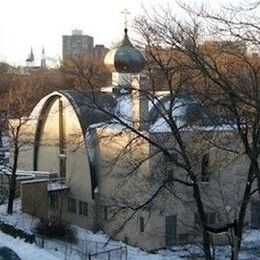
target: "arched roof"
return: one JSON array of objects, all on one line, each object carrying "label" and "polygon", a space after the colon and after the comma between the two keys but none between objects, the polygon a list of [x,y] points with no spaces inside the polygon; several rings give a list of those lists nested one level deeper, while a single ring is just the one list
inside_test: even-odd
[{"label": "arched roof", "polygon": [[37,124],[35,133],[34,150],[34,170],[37,170],[38,153],[39,145],[40,138],[44,123],[47,113],[48,109],[53,103],[57,98],[62,97],[66,98],[72,106],[79,121],[84,139],[85,143],[86,154],[89,161],[91,176],[92,192],[92,196],[94,196],[94,191],[97,186],[97,179],[95,169],[93,162],[90,158],[91,153],[89,145],[85,136],[86,132],[90,125],[96,124],[102,122],[108,121],[111,119],[107,113],[102,112],[102,109],[109,110],[114,109],[116,102],[112,95],[109,93],[95,92],[83,92],[71,90],[63,90],[59,91],[56,91],[48,95],[41,100],[39,102],[35,107],[30,116],[32,118],[37,120]]},{"label": "arched roof", "polygon": [[62,90],[58,91],[55,91],[41,99],[35,107],[32,112],[30,116],[32,118],[39,120],[39,117],[43,114],[44,107],[48,106],[50,101],[58,97],[64,96],[70,103],[74,109],[77,116],[79,120],[84,134],[86,133],[87,129],[90,125],[110,120],[112,118],[106,113],[102,112],[103,109],[108,111],[112,111],[116,105],[116,100],[111,93],[103,92],[82,91],[68,90]]},{"label": "arched roof", "polygon": [[159,102],[156,103],[156,106],[153,106],[150,111],[148,120],[151,125],[155,124],[161,117],[165,110],[168,114],[170,110],[173,117],[176,121],[177,125],[184,126],[198,126],[202,127],[215,126],[220,124],[220,122],[216,115],[211,112],[198,100],[189,95],[174,95],[169,94],[162,97]]}]

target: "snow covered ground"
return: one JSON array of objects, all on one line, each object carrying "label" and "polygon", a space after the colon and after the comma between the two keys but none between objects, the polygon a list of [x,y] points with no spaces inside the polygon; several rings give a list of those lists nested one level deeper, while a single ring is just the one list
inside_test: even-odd
[{"label": "snow covered ground", "polygon": [[[35,259],[40,260],[65,259],[61,249],[59,249],[54,242],[48,251],[40,248],[33,244],[26,243],[21,239],[11,237],[1,232],[0,233],[0,246],[6,246],[12,248],[22,259],[26,260]],[[137,248],[130,246],[127,247],[128,251],[128,259],[133,260],[166,260],[170,259],[174,260],[181,259],[186,259],[196,255],[196,260],[201,253],[198,246],[190,245],[183,247],[173,247],[172,250],[162,250],[154,254],[147,253]],[[14,208],[14,214],[11,216],[6,214],[6,205],[0,205],[0,220],[25,231],[30,234],[39,220],[21,212],[21,203],[19,199],[15,201]],[[256,230],[248,230],[244,236],[240,258],[241,259],[248,259],[253,260],[260,259],[260,231]],[[79,240],[87,240],[99,243],[105,243],[108,241],[108,237],[104,233],[100,232],[95,234],[93,232],[74,226],[73,227],[76,231]],[[216,253],[216,259],[229,259],[230,248],[226,246],[227,247],[218,247]],[[105,250],[113,248],[117,248],[126,245],[122,242],[116,241],[110,241],[106,247]],[[76,260],[81,258],[74,254],[72,254],[68,259]]]},{"label": "snow covered ground", "polygon": [[21,239],[17,238],[16,239],[10,236],[5,234],[0,231],[0,246],[5,246],[10,248],[14,250],[19,257],[24,260],[36,260],[34,259],[43,260],[52,260],[63,259],[63,256],[57,252],[56,253],[56,257],[55,255],[50,253],[43,249],[39,248],[35,245],[30,244],[25,242]]}]

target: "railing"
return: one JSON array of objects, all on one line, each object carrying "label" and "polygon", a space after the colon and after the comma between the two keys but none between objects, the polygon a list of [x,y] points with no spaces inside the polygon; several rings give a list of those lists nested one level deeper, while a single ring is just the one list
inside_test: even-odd
[{"label": "railing", "polygon": [[99,252],[95,253],[89,253],[88,258],[90,260],[116,260],[114,259],[121,260],[127,260],[127,246],[123,246],[125,247],[121,247],[104,251]]},{"label": "railing", "polygon": [[64,241],[56,239],[49,238],[41,235],[35,235],[36,246],[46,249],[45,250],[57,251],[60,252],[64,255],[64,259],[71,259],[77,256],[81,259],[87,260],[88,259],[93,259],[98,260],[104,259],[123,260],[127,260],[127,246],[121,247],[117,247],[109,243],[104,242],[100,242],[89,240],[78,240],[77,243],[71,243]]}]

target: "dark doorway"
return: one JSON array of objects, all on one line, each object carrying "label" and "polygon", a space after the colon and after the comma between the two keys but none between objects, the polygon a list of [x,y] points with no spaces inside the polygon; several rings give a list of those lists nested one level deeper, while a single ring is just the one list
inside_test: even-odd
[{"label": "dark doorway", "polygon": [[252,201],[251,204],[251,227],[254,228],[260,228],[260,201]]},{"label": "dark doorway", "polygon": [[169,247],[175,245],[177,241],[176,242],[177,234],[177,216],[175,215],[171,216],[166,216],[165,219],[165,243],[166,247]]}]

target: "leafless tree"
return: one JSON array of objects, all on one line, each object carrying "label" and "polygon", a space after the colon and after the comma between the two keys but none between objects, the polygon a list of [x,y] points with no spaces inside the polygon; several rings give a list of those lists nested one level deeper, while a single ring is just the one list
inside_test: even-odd
[{"label": "leafless tree", "polygon": [[[149,129],[140,127],[140,122],[125,118],[121,115],[105,109],[97,104],[98,109],[109,116],[122,127],[122,133],[126,130],[131,132],[133,138],[126,146],[123,153],[117,156],[116,160],[133,148],[136,139],[138,143],[147,142],[152,148],[153,152],[143,158],[135,158],[133,168],[126,174],[130,176],[148,160],[160,154],[171,162],[182,174],[178,176],[177,171],[169,170],[165,175],[159,174],[160,180],[152,188],[143,201],[133,201],[125,205],[121,204],[121,210],[130,209],[132,213],[125,219],[126,224],[133,216],[156,200],[163,192],[167,191],[176,196],[174,189],[175,184],[186,186],[192,192],[202,226],[203,246],[204,252],[207,259],[212,259],[210,236],[208,232],[208,221],[202,194],[200,174],[200,169],[194,163],[194,157],[199,150],[204,149],[211,143],[216,148],[237,154],[246,154],[249,161],[249,168],[245,171],[244,192],[241,202],[237,209],[239,211],[235,234],[231,242],[233,259],[237,259],[240,247],[246,210],[251,197],[257,190],[252,189],[255,179],[259,180],[259,114],[259,58],[247,50],[247,43],[252,42],[257,46],[256,36],[253,26],[248,37],[238,37],[239,41],[222,34],[221,40],[213,40],[216,34],[216,30],[211,33],[209,25],[203,32],[201,25],[207,17],[199,18],[193,16],[189,23],[178,20],[168,8],[160,14],[151,15],[137,19],[136,28],[143,37],[143,46],[148,58],[146,75],[148,75],[150,88],[142,89],[133,88],[128,91],[140,96],[145,96],[154,107],[155,113],[165,120],[169,132],[167,136],[152,134]],[[195,114],[191,125],[179,124],[178,119],[172,113],[180,98],[185,92],[202,101],[209,111],[214,112],[216,116],[215,120],[216,126],[231,127],[233,137],[240,138],[242,146],[235,149],[231,146],[221,144],[219,140],[213,140],[210,135],[199,131],[201,125]],[[88,89],[96,89],[96,82],[91,82],[89,72],[76,68],[77,76],[88,85]],[[166,107],[163,99],[159,99],[155,91],[159,89],[158,83],[162,84],[162,88],[168,90],[170,95],[169,102]],[[184,134],[190,127],[194,132],[189,139]],[[234,31],[231,31],[232,22],[229,21],[229,36],[235,37]],[[146,125],[152,124],[148,117],[145,121]],[[205,141],[205,147],[201,146],[201,140]],[[163,139],[172,141],[171,146]],[[218,20],[211,16],[211,22]],[[95,92],[93,92],[93,100],[95,100]],[[144,128],[148,134],[143,133]],[[218,30],[223,33],[223,28]],[[242,25],[246,25],[243,20]],[[136,146],[136,150],[140,149]]]},{"label": "leafless tree", "polygon": [[[140,18],[137,22],[137,28],[144,37],[145,43],[152,52],[159,48],[166,50],[170,53],[177,53],[176,58],[182,56],[177,63],[183,67],[182,71],[187,75],[192,75],[185,85],[188,91],[202,100],[209,108],[214,109],[223,120],[223,124],[228,124],[233,127],[234,131],[240,140],[243,147],[240,152],[246,154],[250,163],[248,171],[244,173],[246,177],[244,184],[244,194],[239,207],[237,234],[232,245],[232,257],[236,259],[240,246],[244,223],[245,214],[250,198],[259,188],[259,162],[260,124],[259,117],[260,113],[259,104],[259,56],[251,51],[259,50],[259,19],[256,15],[257,3],[250,11],[255,11],[255,15],[246,16],[247,8],[232,8],[233,18],[225,16],[227,10],[220,15],[207,13],[203,10],[195,11],[191,8],[184,6],[192,17],[191,22],[184,22],[176,18],[169,9],[164,10],[162,14]],[[258,189],[252,189],[256,178]],[[153,55],[161,65],[160,56]],[[240,13],[244,11],[244,17]],[[228,147],[222,146],[223,150]],[[216,35],[219,37],[216,41]]]},{"label": "leafless tree", "polygon": [[19,73],[18,68],[14,68],[10,71],[2,71],[3,75],[2,80],[5,79],[5,81],[0,83],[5,85],[7,87],[0,94],[0,109],[1,129],[9,133],[10,151],[12,159],[9,169],[11,173],[7,175],[9,182],[9,192],[7,212],[8,214],[12,214],[13,210],[13,202],[15,197],[17,185],[16,185],[18,161],[20,150],[32,141],[30,139],[23,130],[23,128],[29,121],[29,116],[35,104],[39,101],[41,97],[56,89],[60,89],[62,80],[60,74],[57,70],[40,70],[32,71],[28,74]]}]

